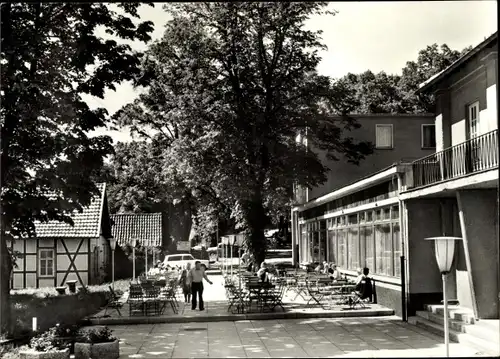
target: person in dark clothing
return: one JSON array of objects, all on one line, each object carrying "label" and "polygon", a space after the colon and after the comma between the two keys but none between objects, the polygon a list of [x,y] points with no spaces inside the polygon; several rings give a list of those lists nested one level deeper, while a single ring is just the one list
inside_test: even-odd
[{"label": "person in dark clothing", "polygon": [[367,267],[363,268],[363,274],[361,279],[357,285],[356,286],[355,293],[361,300],[370,299],[372,298],[373,290],[373,288],[371,280],[368,276],[369,272],[369,270]]}]

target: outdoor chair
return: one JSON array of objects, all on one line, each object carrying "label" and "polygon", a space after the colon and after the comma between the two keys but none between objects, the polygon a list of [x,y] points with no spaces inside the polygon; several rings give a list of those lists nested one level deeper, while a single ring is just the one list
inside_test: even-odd
[{"label": "outdoor chair", "polygon": [[236,307],[237,314],[238,313],[244,312],[245,301],[246,297],[246,293],[243,289],[238,287],[233,284],[229,284],[224,287],[226,287],[226,291],[229,304],[228,307],[228,311],[230,311],[233,306]]},{"label": "outdoor chair", "polygon": [[366,308],[365,303],[372,300],[373,291],[373,287],[372,282],[370,277],[364,277],[358,285],[356,289],[349,298],[349,302],[348,302],[350,309],[355,309],[356,306],[360,306],[362,308]]},{"label": "outdoor chair", "polygon": [[146,316],[151,315],[149,314],[158,315],[160,311],[160,289],[157,287],[150,287],[152,288],[148,288],[145,290],[144,301],[144,312]]},{"label": "outdoor chair", "polygon": [[272,290],[268,291],[268,292],[261,296],[261,301],[262,311],[266,307],[273,311],[279,305],[284,311],[282,300],[286,291],[286,282],[283,280],[277,280],[276,283],[276,287]]},{"label": "outdoor chair", "polygon": [[320,279],[318,276],[310,275],[306,280],[306,289],[308,296],[309,294],[309,299],[306,304],[306,307],[311,307],[314,305],[320,306],[322,309],[326,309],[322,301],[327,294],[320,289],[318,283]]},{"label": "outdoor chair", "polygon": [[129,296],[127,301],[129,305],[129,316],[131,316],[135,313],[140,313],[142,316],[144,313],[144,294],[141,286],[136,284],[130,284],[129,291]]},{"label": "outdoor chair", "polygon": [[307,297],[308,292],[307,291],[307,275],[303,274],[298,274],[296,277],[295,284],[292,288],[296,291],[296,295],[293,300],[294,302],[299,296],[301,297],[305,300],[307,300],[306,295]]},{"label": "outdoor chair", "polygon": [[177,290],[177,279],[171,279],[167,284],[166,288],[164,290],[164,294],[166,299],[170,304],[174,313],[177,314],[178,312]]},{"label": "outdoor chair", "polygon": [[161,279],[163,280],[159,280],[155,281],[154,286],[157,287],[165,287],[166,285],[166,279]]},{"label": "outdoor chair", "polygon": [[110,297],[106,306],[105,305],[105,310],[103,316],[110,316],[107,313],[108,309],[114,310],[120,315],[118,316],[122,316],[122,315],[120,311],[125,303],[123,299],[119,297],[118,297],[116,293],[110,285],[109,287],[110,293]]}]

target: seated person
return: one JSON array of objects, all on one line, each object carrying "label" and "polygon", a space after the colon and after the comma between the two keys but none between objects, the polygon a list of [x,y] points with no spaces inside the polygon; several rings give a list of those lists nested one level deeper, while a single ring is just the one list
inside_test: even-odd
[{"label": "seated person", "polygon": [[360,268],[358,268],[357,271],[357,276],[355,280],[355,284],[358,285],[360,283],[364,276],[363,274],[363,270]]},{"label": "seated person", "polygon": [[324,268],[322,272],[322,274],[329,274],[329,271],[330,267],[328,263],[329,262],[324,261],[323,264],[323,268]]},{"label": "seated person", "polygon": [[319,263],[317,267],[316,266],[315,271],[316,273],[320,273],[322,272],[324,268],[323,267],[323,263]]},{"label": "seated person", "polygon": [[355,292],[354,293],[362,300],[370,299],[371,300],[373,292],[373,288],[371,279],[368,277],[369,271],[369,269],[365,267],[363,270],[362,277],[360,281],[356,286]]},{"label": "seated person", "polygon": [[148,275],[155,276],[160,274],[160,267],[161,261],[157,261],[154,267],[150,269]]},{"label": "seated person", "polygon": [[267,264],[264,262],[261,263],[261,267],[257,272],[257,276],[258,276],[260,281],[263,282],[267,282],[269,281]]},{"label": "seated person", "polygon": [[333,264],[332,265],[329,270],[330,276],[330,278],[336,281],[341,279],[341,274],[337,267],[337,265]]}]

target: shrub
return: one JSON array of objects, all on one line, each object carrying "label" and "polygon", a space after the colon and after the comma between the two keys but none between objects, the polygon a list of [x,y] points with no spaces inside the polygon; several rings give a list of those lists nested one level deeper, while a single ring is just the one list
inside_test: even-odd
[{"label": "shrub", "polygon": [[63,343],[59,338],[58,333],[58,329],[55,327],[48,329],[47,331],[32,338],[29,345],[30,348],[39,352],[48,352],[60,350],[64,349],[69,346],[67,343]]},{"label": "shrub", "polygon": [[117,339],[112,334],[112,330],[107,327],[100,327],[98,328],[94,328],[81,330],[79,334],[79,342],[93,344],[113,342]]}]

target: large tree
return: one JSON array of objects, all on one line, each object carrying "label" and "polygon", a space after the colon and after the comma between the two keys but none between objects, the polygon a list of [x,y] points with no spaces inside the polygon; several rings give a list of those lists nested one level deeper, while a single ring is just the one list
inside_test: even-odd
[{"label": "large tree", "polygon": [[317,75],[316,68],[320,60],[318,51],[326,48],[321,41],[321,32],[304,29],[304,22],[313,15],[324,14],[327,2],[282,3],[260,2],[227,2],[223,3],[183,3],[165,5],[165,9],[172,17],[161,40],[150,47],[144,66],[144,75],[136,84],[149,86],[135,104],[126,108],[117,115],[123,125],[148,125],[173,140],[165,150],[166,168],[180,174],[187,188],[191,189],[194,196],[212,196],[227,206],[240,229],[246,231],[247,243],[259,263],[264,259],[266,248],[264,230],[276,195],[291,198],[291,191],[295,183],[311,187],[325,181],[327,168],[323,165],[314,151],[307,151],[294,139],[300,133],[307,136],[312,147],[327,151],[332,159],[343,155],[356,164],[373,148],[369,143],[357,143],[344,133],[358,125],[348,115],[336,119],[330,115],[346,112],[343,102],[336,102],[341,96],[335,92],[328,77]]},{"label": "large tree", "polygon": [[34,236],[34,221],[56,220],[71,223],[70,213],[89,204],[97,189],[91,179],[97,174],[103,163],[103,157],[113,152],[109,136],[88,137],[88,132],[105,125],[108,118],[106,110],[102,108],[92,110],[82,98],[84,94],[102,98],[106,89],[114,89],[115,84],[132,78],[139,72],[140,56],[128,46],[96,35],[96,30],[103,29],[110,35],[127,40],[150,41],[151,22],[134,23],[133,18],[139,18],[137,10],[140,5],[136,3],[118,3],[114,12],[108,5],[96,3],[2,3],[1,8],[1,162],[1,231],[0,235],[1,265],[1,310],[0,327],[2,331],[8,329],[10,308],[8,300],[12,262],[6,243],[7,237]]},{"label": "large tree", "polygon": [[471,49],[471,46],[460,51],[452,50],[445,44],[440,46],[433,44],[419,51],[417,60],[407,62],[400,75],[381,72],[374,74],[370,69],[360,74],[348,74],[334,82],[334,86],[346,96],[345,101],[352,103],[351,112],[364,114],[375,113],[433,113],[435,109],[435,100],[433,95],[427,94],[417,95],[416,91],[421,83],[445,69]]}]

